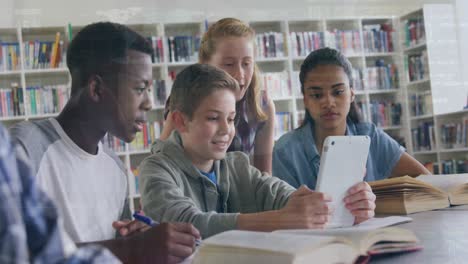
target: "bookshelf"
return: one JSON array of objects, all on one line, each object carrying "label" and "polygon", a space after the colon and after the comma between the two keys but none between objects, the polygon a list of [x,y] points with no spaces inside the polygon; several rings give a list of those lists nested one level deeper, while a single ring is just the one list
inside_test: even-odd
[{"label": "bookshelf", "polygon": [[[247,22],[256,30],[258,42],[263,43],[256,52],[256,61],[261,71],[262,83],[267,84],[265,88],[275,104],[277,113],[277,131],[275,137],[277,139],[288,130],[298,127],[305,114],[298,78],[300,64],[310,51],[326,46],[341,48],[348,56],[357,72],[373,66],[377,59],[386,64],[396,61],[398,47],[393,44],[393,50],[366,50],[363,37],[363,30],[368,26],[388,23],[395,30],[395,17],[383,18],[349,18],[339,19],[252,21]],[[176,74],[185,67],[197,61],[198,56],[197,52],[200,38],[205,30],[206,23],[202,21],[185,23],[163,23],[128,25],[133,29],[152,41],[153,47],[159,51],[153,56],[153,74],[155,81],[154,85],[153,108],[149,115],[150,127],[155,121],[161,129],[163,116],[164,103]],[[7,87],[13,82],[17,82],[21,88],[37,85],[51,86],[56,85],[70,86],[70,77],[63,61],[55,67],[24,67],[26,63],[25,51],[21,49],[21,63],[18,69],[0,72],[2,87]],[[150,152],[148,146],[154,138],[159,136],[160,130],[154,129],[151,136],[146,135],[146,143],[142,135],[137,136],[138,146],[111,140],[116,152],[128,169],[129,188],[132,210],[137,207],[139,196],[137,182],[132,174],[140,163]],[[2,41],[18,42],[31,41],[54,41],[58,31],[61,39],[65,48],[69,40],[68,36],[74,36],[83,26],[66,26],[64,27],[6,29],[0,32]],[[361,88],[357,93],[359,99],[368,104],[376,100],[398,101],[401,91],[398,84],[393,87],[364,87],[361,83]],[[10,125],[23,120],[53,117],[57,113],[44,113],[32,115],[27,107],[25,115],[0,117],[0,121]],[[401,130],[401,124],[386,124],[381,127],[398,135]],[[345,46],[337,40],[346,37],[353,41],[351,46]],[[371,116],[371,107],[367,106],[362,110]],[[271,49],[265,49],[267,41]],[[184,46],[189,48],[185,51],[180,51]],[[31,102],[25,100],[25,105]]]},{"label": "bookshelf", "polygon": [[[287,131],[299,126],[305,114],[298,76],[301,63],[307,54],[316,49],[326,46],[342,49],[351,61],[356,77],[356,101],[361,103],[361,111],[368,121],[374,121],[384,130],[407,147],[409,152],[422,162],[433,161],[441,162],[445,158],[459,157],[468,153],[467,146],[450,149],[413,150],[410,130],[426,120],[432,120],[435,126],[450,123],[450,117],[468,117],[468,112],[440,116],[432,114],[416,116],[410,115],[410,93],[429,91],[432,84],[431,76],[409,82],[406,78],[403,56],[427,49],[431,51],[431,45],[424,41],[409,47],[404,45],[403,23],[406,19],[423,14],[422,9],[402,17],[352,17],[328,19],[277,20],[267,21],[247,21],[258,33],[257,41],[271,41],[277,50],[258,50],[256,61],[262,73],[262,80],[270,97],[274,101],[277,113],[275,140]],[[164,103],[176,74],[185,67],[197,61],[198,41],[206,29],[206,22],[136,24],[128,26],[151,40],[153,45],[158,52],[154,54],[153,65],[154,86],[153,93],[153,107],[148,116],[150,124],[158,123],[159,129],[152,129],[153,136],[146,136],[146,143],[140,134],[140,146],[118,143],[117,154],[127,167],[132,211],[139,203],[138,182],[131,173],[150,152],[148,146],[154,138],[158,137],[162,126]],[[39,85],[70,85],[70,77],[63,63],[55,68],[26,69],[21,62],[18,68],[5,71],[0,70],[0,88],[9,88],[14,82],[25,91],[24,87]],[[18,42],[39,40],[44,41],[53,41],[59,31],[65,47],[70,36],[74,36],[83,26],[65,27],[0,29],[0,38],[2,42]],[[14,116],[0,116],[0,121],[8,125],[24,120],[52,117],[57,113],[32,114],[28,110],[24,115]],[[173,53],[185,45],[188,51]],[[343,45],[338,39],[346,39],[351,44]],[[20,57],[24,61],[24,51],[21,50]],[[377,25],[385,25],[381,31]],[[385,45],[376,44],[385,42]]]},{"label": "bookshelf", "polygon": [[[460,80],[457,46],[453,45],[456,38],[454,24],[453,9],[452,5],[426,5],[420,9],[400,17],[400,35],[402,50],[402,62],[405,68],[404,81],[407,112],[406,124],[407,132],[408,152],[434,172],[445,173],[467,172],[468,148],[467,140],[468,112],[464,108],[466,101],[466,95],[460,91],[456,81]],[[446,25],[452,25],[451,29]],[[459,98],[455,99],[457,93]]]}]

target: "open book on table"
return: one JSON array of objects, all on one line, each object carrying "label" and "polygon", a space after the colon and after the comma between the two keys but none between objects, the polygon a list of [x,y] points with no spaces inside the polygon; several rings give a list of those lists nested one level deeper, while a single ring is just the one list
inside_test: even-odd
[{"label": "open book on table", "polygon": [[451,205],[457,205],[468,204],[468,174],[451,174],[449,175],[424,175],[414,178],[407,176],[382,180],[369,183],[376,197],[376,214],[406,214],[437,209],[445,208]]},{"label": "open book on table", "polygon": [[400,252],[413,251],[421,249],[418,240],[412,231],[396,227],[389,227],[380,229],[364,228],[354,230],[349,228],[323,230],[318,233],[301,230],[282,230],[271,233],[244,231],[235,230],[224,232],[204,240],[195,257],[193,263],[197,263],[254,264],[285,264],[292,263],[296,264],[305,263],[353,263],[357,261],[367,260],[370,255]]}]

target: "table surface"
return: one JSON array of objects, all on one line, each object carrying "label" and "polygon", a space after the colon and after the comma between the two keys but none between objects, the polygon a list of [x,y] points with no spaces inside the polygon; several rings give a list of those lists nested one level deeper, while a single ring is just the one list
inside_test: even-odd
[{"label": "table surface", "polygon": [[463,205],[439,210],[417,213],[409,215],[414,220],[409,223],[398,225],[398,227],[406,228],[412,230],[420,240],[424,248],[418,252],[405,253],[371,258],[370,263],[399,263],[397,264],[412,263],[468,263],[468,205]]}]

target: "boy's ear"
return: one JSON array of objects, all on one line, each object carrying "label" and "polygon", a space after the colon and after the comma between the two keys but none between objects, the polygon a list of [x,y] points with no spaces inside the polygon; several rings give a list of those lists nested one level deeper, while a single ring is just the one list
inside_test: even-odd
[{"label": "boy's ear", "polygon": [[89,98],[94,102],[96,103],[102,100],[103,86],[104,85],[102,80],[100,76],[96,75],[94,75],[89,78],[86,89],[88,93]]},{"label": "boy's ear", "polygon": [[188,130],[188,122],[189,120],[187,116],[181,112],[179,111],[175,111],[171,113],[173,123],[176,130],[180,132],[180,133],[185,132]]}]

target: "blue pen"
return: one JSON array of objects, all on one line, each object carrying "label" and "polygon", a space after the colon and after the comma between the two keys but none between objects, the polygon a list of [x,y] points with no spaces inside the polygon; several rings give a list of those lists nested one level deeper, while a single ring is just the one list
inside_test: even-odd
[{"label": "blue pen", "polygon": [[160,223],[153,220],[149,217],[142,215],[141,215],[136,212],[133,215],[133,217],[137,220],[142,222],[148,225],[153,227],[158,225]]},{"label": "blue pen", "polygon": [[[147,216],[141,215],[136,212],[134,212],[133,216],[135,219],[148,225],[154,227],[160,224],[158,223],[160,222],[154,221],[154,220]],[[195,240],[195,244],[198,248],[199,245],[201,245],[201,239],[197,239]]]}]

